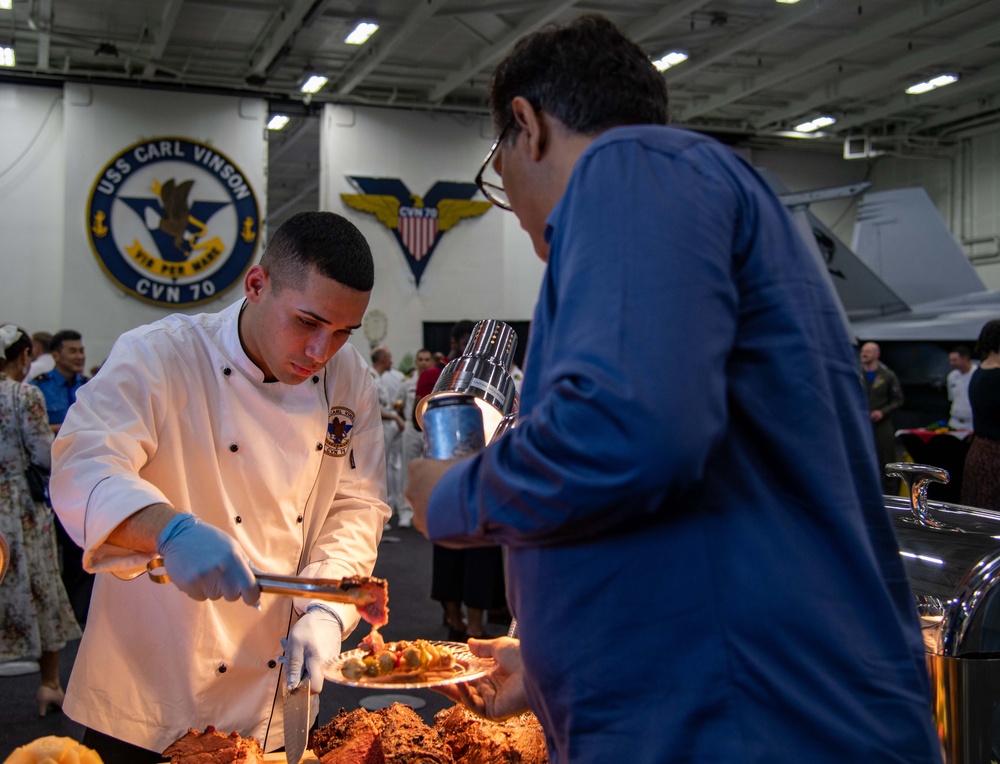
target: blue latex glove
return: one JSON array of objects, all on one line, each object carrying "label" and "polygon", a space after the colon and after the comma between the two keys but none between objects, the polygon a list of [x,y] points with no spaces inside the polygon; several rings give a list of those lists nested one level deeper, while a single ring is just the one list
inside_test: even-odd
[{"label": "blue latex glove", "polygon": [[343,626],[340,618],[337,613],[321,605],[312,604],[292,628],[287,639],[280,640],[284,655],[278,660],[285,665],[286,679],[286,688],[291,691],[298,685],[303,674],[303,666],[310,683],[310,693],[317,694],[321,691],[324,680],[324,669],[340,654]]},{"label": "blue latex glove", "polygon": [[182,513],[173,518],[158,536],[157,552],[163,558],[166,572],[179,589],[194,599],[199,600],[223,598],[229,602],[242,598],[248,605],[255,605],[259,601],[260,591],[245,553],[232,537],[188,513]]}]

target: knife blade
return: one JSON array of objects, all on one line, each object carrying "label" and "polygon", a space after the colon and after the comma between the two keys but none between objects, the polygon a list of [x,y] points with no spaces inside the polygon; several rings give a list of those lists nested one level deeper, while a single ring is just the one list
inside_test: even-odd
[{"label": "knife blade", "polygon": [[288,764],[299,764],[305,752],[308,741],[308,731],[310,719],[310,682],[304,670],[298,685],[290,691],[286,692],[283,702],[283,717],[284,745]]}]

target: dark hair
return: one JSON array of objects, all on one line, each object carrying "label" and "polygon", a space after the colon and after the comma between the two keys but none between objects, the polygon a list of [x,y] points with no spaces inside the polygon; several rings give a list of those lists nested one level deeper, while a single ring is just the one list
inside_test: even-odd
[{"label": "dark hair", "polygon": [[977,352],[981,359],[985,359],[990,351],[1000,352],[1000,319],[995,319],[986,323],[981,330],[977,343]]},{"label": "dark hair", "polygon": [[5,368],[8,363],[13,361],[23,354],[26,349],[30,350],[32,346],[32,339],[24,329],[17,327],[20,333],[17,339],[8,347],[4,351],[2,356],[0,356],[0,369]]},{"label": "dark hair", "polygon": [[70,329],[64,329],[55,333],[50,342],[49,349],[52,353],[60,350],[64,342],[69,341],[75,341],[82,340],[82,335],[77,331]]},{"label": "dark hair", "polygon": [[376,346],[371,352],[371,360],[373,364],[379,363],[388,351],[386,347],[382,346]]},{"label": "dark hair", "polygon": [[300,288],[304,286],[312,267],[321,275],[357,291],[370,292],[374,284],[374,263],[368,243],[356,226],[344,217],[335,213],[314,211],[296,214],[281,225],[267,246],[260,264],[266,268],[277,292],[285,286]]},{"label": "dark hair", "polygon": [[952,348],[951,353],[955,353],[965,358],[971,358],[971,352],[969,348],[965,345],[958,345]]},{"label": "dark hair", "polygon": [[[490,104],[497,133],[512,122],[511,101],[516,95],[526,98],[533,106],[555,117],[569,129],[582,134],[594,134],[615,126],[631,124],[665,124],[668,120],[668,97],[664,79],[641,48],[626,37],[606,18],[596,14],[583,16],[563,26],[551,25],[521,39],[495,70],[490,84]],[[518,129],[515,123],[512,127],[514,135]]]},{"label": "dark hair", "polygon": [[51,348],[52,334],[45,331],[39,331],[32,334],[31,337],[32,341],[40,346],[43,352],[49,352]]},{"label": "dark hair", "polygon": [[457,342],[465,336],[470,336],[475,327],[475,323],[470,320],[463,320],[455,323],[451,328],[450,337]]}]

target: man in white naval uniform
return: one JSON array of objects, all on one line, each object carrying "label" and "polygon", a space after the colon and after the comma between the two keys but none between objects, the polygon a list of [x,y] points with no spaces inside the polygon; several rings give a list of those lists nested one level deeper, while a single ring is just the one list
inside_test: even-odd
[{"label": "man in white naval uniform", "polygon": [[[64,708],[69,717],[85,726],[84,740],[107,764],[161,762],[158,752],[192,728],[214,727],[256,737],[268,752],[282,747],[281,686],[297,684],[305,669],[314,694],[323,686],[322,667],[339,653],[341,641],[360,621],[355,608],[260,593],[252,571],[327,578],[370,574],[389,507],[385,504],[383,438],[376,390],[364,358],[346,341],[365,313],[374,279],[373,261],[365,238],[349,221],[330,212],[296,214],[277,231],[260,261],[244,277],[245,297],[217,314],[175,315],[126,333],[117,341],[100,375],[81,390],[53,447],[52,499],[56,512],[84,553],[84,566],[98,572],[87,628],[72,672]],[[139,574],[158,552],[173,583],[160,585],[143,575],[128,581],[109,574]]]},{"label": "man in white naval uniform", "polygon": [[415,415],[416,387],[420,374],[435,364],[430,350],[422,348],[416,352],[414,369],[403,381],[400,388],[404,402],[403,413],[405,428],[402,434],[401,463],[401,504],[398,510],[399,527],[412,527],[413,511],[405,497],[409,462],[423,454],[423,435],[417,425]]},{"label": "man in white naval uniform", "polygon": [[392,367],[393,358],[390,350],[383,346],[377,346],[371,352],[372,367],[378,392],[382,420],[386,461],[387,502],[392,510],[397,513],[403,501],[402,494],[401,461],[402,435],[405,424],[401,413],[396,404],[401,398],[400,386],[405,376],[400,371]]},{"label": "man in white naval uniform", "polygon": [[956,430],[973,430],[972,408],[969,398],[969,383],[974,372],[979,368],[979,364],[971,360],[971,353],[968,347],[959,345],[949,353],[949,363],[952,369],[946,377],[948,399],[951,404],[948,426]]}]

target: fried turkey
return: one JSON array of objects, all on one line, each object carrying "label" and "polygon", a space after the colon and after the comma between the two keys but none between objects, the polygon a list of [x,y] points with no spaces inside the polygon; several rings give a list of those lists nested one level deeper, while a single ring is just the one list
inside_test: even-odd
[{"label": "fried turkey", "polygon": [[480,718],[459,704],[441,711],[434,716],[435,729],[440,730],[451,749],[456,761],[465,764],[547,764],[548,758],[542,727],[535,716],[529,712],[502,722],[491,721]]},{"label": "fried turkey", "polygon": [[315,731],[310,738],[310,748],[320,759],[323,764],[425,764],[454,764],[452,753],[437,730],[431,728],[408,706],[394,702],[390,707],[372,712],[360,709],[349,712],[343,710],[328,723]]},{"label": "fried turkey", "polygon": [[348,713],[343,709],[327,724],[315,730],[310,736],[309,747],[323,764],[384,764],[385,760],[377,729],[369,712],[360,708]]},{"label": "fried turkey", "polygon": [[243,738],[235,731],[228,735],[218,731],[214,726],[208,726],[204,732],[191,728],[187,733],[164,750],[162,756],[170,758],[170,764],[263,764],[263,754],[257,740],[253,737]]}]

